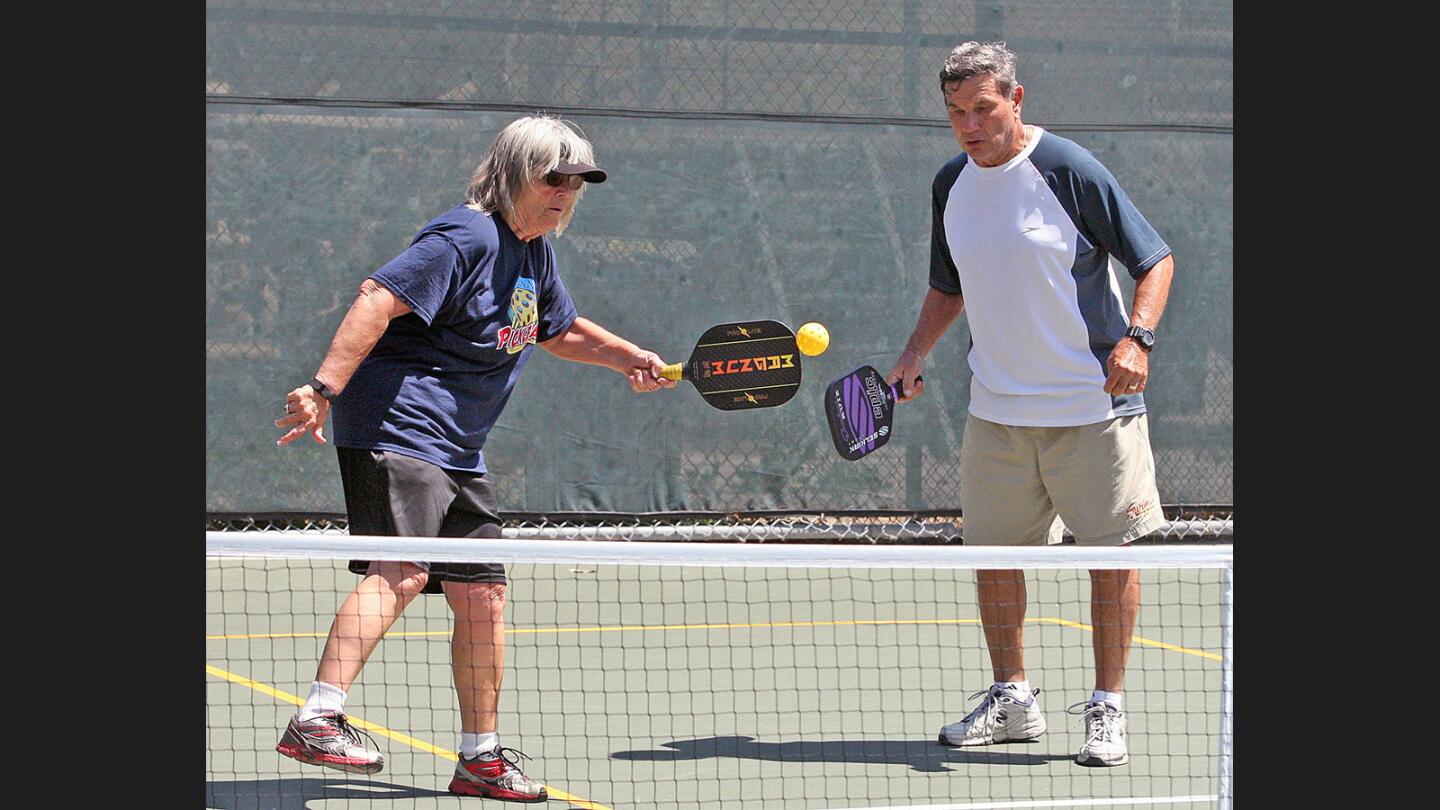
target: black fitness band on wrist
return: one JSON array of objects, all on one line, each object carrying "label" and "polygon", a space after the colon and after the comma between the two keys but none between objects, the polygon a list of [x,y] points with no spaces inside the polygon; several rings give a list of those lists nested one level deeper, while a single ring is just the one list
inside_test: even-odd
[{"label": "black fitness band on wrist", "polygon": [[307,382],[316,392],[320,396],[329,402],[333,402],[338,395],[334,390],[330,388],[316,377],[313,377]]}]

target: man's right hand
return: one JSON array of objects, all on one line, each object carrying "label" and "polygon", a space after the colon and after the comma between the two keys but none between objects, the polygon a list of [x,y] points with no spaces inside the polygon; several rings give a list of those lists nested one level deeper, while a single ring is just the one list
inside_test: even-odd
[{"label": "man's right hand", "polygon": [[922,373],[923,361],[914,351],[906,351],[901,353],[895,364],[885,377],[887,382],[896,386],[899,397],[896,402],[907,402],[921,395],[924,391],[925,383],[923,379],[919,379]]}]

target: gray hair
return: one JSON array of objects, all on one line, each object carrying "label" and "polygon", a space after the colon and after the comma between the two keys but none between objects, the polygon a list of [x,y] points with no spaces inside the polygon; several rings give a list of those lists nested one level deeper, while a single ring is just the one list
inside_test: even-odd
[{"label": "gray hair", "polygon": [[995,82],[997,90],[1007,99],[1012,97],[1017,82],[1016,77],[1017,59],[1015,54],[1007,48],[1004,42],[987,42],[967,41],[953,49],[948,56],[939,74],[942,91],[949,82],[958,83],[977,75],[991,75]]},{"label": "gray hair", "polygon": [[[467,203],[477,205],[487,213],[513,214],[515,203],[526,184],[533,182],[555,168],[562,161],[594,164],[593,146],[579,133],[579,127],[570,122],[542,114],[516,119],[500,132],[472,176],[467,192]],[[584,190],[584,183],[576,190],[556,229],[556,235],[563,233]]]}]

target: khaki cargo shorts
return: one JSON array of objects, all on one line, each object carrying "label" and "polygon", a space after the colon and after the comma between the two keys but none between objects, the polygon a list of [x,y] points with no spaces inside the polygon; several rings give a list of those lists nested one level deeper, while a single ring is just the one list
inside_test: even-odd
[{"label": "khaki cargo shorts", "polygon": [[1141,414],[1088,425],[1069,427],[1026,427],[1001,425],[968,415],[961,450],[961,506],[963,514],[963,542],[968,545],[1042,545],[1059,543],[1067,526],[1079,545],[1123,545],[1159,529],[1165,522],[1156,483],[1146,415]]}]

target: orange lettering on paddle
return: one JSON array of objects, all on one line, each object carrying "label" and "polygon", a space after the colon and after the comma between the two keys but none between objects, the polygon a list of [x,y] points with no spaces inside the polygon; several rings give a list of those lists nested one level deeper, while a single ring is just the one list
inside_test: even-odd
[{"label": "orange lettering on paddle", "polygon": [[725,361],[708,361],[709,376],[714,376],[761,371],[767,371],[785,368],[795,368],[794,354],[785,355],[776,355],[738,358]]}]

